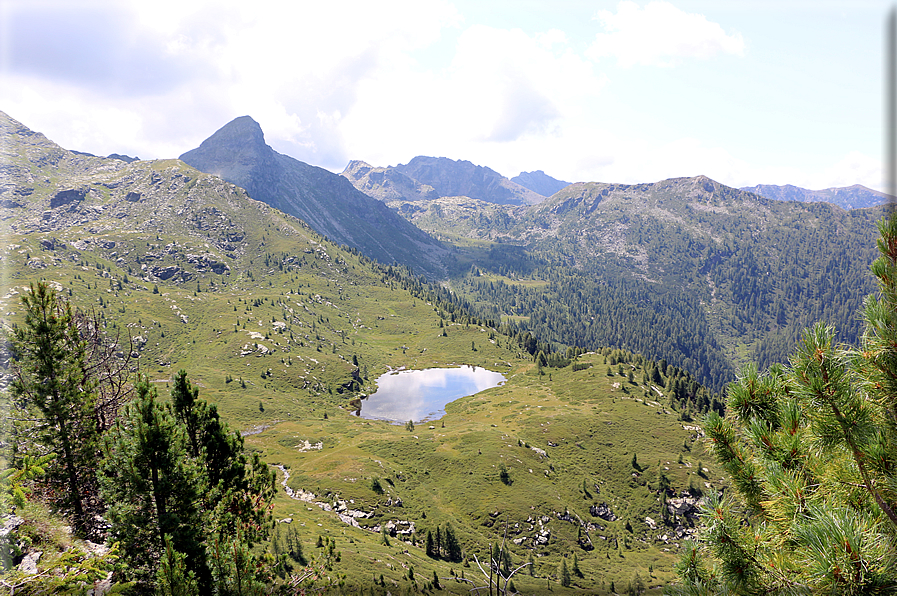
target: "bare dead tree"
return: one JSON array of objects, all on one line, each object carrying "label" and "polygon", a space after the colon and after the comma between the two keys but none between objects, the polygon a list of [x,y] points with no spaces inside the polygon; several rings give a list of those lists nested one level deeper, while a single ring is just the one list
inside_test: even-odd
[{"label": "bare dead tree", "polygon": [[[130,380],[132,362],[135,358],[133,341],[129,333],[124,350],[120,332],[113,338],[106,331],[104,323],[95,311],[77,311],[71,308],[63,296],[55,293],[53,309],[58,316],[68,317],[69,333],[63,340],[71,351],[78,354],[69,364],[77,367],[81,374],[75,376],[85,392],[84,400],[56,400],[52,417],[45,412],[38,415],[36,404],[47,401],[40,397],[45,380],[40,372],[24,369],[20,357],[25,353],[29,340],[26,335],[9,343],[9,369],[14,379],[13,399],[5,423],[10,436],[8,447],[10,463],[27,454],[41,456],[62,450],[74,454],[74,443],[59,444],[47,442],[47,437],[62,433],[67,437],[96,437],[102,435],[114,422],[120,408],[132,392]],[[101,501],[96,477],[92,472],[90,460],[99,461],[99,447],[88,441],[93,447],[82,444],[80,455],[67,457],[63,465],[70,469],[80,466],[76,473],[68,472],[68,484],[63,491],[58,482],[39,482],[33,488],[50,502],[74,498],[65,495],[77,495],[76,515],[80,530],[87,536],[102,539],[105,504]],[[84,451],[94,448],[98,449],[92,455]]]},{"label": "bare dead tree", "polygon": [[133,338],[128,331],[124,346],[120,329],[113,338],[108,334],[102,321],[95,310],[83,311],[79,309],[75,311],[74,320],[82,340],[86,343],[87,353],[85,373],[94,380],[97,393],[95,412],[97,426],[100,433],[105,432],[114,422],[120,408],[129,398],[133,390],[131,382],[132,374],[138,369],[132,370],[132,362],[137,363],[137,354],[135,350]]},{"label": "bare dead tree", "polygon": [[506,551],[508,524],[506,519],[503,537],[497,559],[492,556],[493,550],[493,544],[489,545],[490,560],[487,571],[474,553],[474,559],[478,567],[483,574],[486,581],[486,585],[477,586],[475,581],[464,578],[451,577],[441,578],[448,581],[452,579],[467,582],[474,586],[470,589],[471,593],[479,594],[481,591],[488,590],[488,595],[493,596],[493,588],[495,596],[508,596],[517,592],[509,591],[509,585],[513,576],[521,570],[530,565],[529,561],[513,569],[503,569],[502,560],[508,551]]}]

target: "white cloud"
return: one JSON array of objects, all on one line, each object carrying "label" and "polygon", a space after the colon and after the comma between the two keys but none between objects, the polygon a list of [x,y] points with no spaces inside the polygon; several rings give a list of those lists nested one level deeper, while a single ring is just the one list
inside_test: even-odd
[{"label": "white cloud", "polygon": [[424,71],[412,62],[399,62],[372,72],[357,88],[358,100],[340,124],[352,155],[378,165],[395,164],[421,154],[472,160],[512,177],[519,172],[502,169],[524,158],[528,162],[545,156],[548,139],[565,137],[577,119],[592,112],[594,101],[605,84],[604,77],[595,73],[591,64],[570,50],[565,37],[557,31],[534,35],[518,30],[505,30],[475,24],[460,33],[452,62],[445,69]]},{"label": "white cloud", "polygon": [[704,15],[687,13],[664,1],[651,1],[642,9],[634,2],[627,0],[618,3],[616,15],[606,10],[599,11],[595,18],[602,23],[605,33],[599,33],[585,55],[595,60],[610,56],[615,57],[619,66],[628,67],[635,65],[672,66],[685,58],[706,59],[721,53],[743,56],[745,44],[740,33],[727,34],[719,24],[708,21]]},{"label": "white cloud", "polygon": [[[756,135],[707,136],[705,102],[688,99],[699,91],[680,84],[675,93],[682,99],[660,119],[646,99],[655,80],[669,84],[679,72],[613,69],[612,65],[669,65],[690,60],[703,80],[720,80],[721,69],[778,74],[757,61],[768,44],[757,21],[739,20],[759,50],[735,64],[707,57],[745,54],[743,37],[700,15],[687,13],[666,2],[620,2],[615,10],[598,12],[597,20],[573,23],[555,15],[526,22],[508,19],[523,28],[465,21],[460,12],[466,0],[408,0],[305,2],[174,0],[105,2],[81,0],[77,11],[65,0],[0,0],[0,106],[2,110],[68,148],[103,154],[118,152],[147,158],[173,157],[194,147],[235,116],[250,115],[263,126],[269,145],[302,161],[338,171],[352,158],[380,165],[397,164],[422,154],[469,160],[508,175],[540,169],[557,178],[631,183],[700,173],[734,186],[793,183],[813,189],[859,182],[874,187],[881,179],[881,167],[868,147],[846,137],[841,153],[810,156],[797,143],[793,152],[767,153],[765,147],[780,147],[793,119],[822,118],[811,108],[826,105],[824,96],[813,104],[795,102],[786,78],[754,78],[752,84],[785,95],[768,114],[738,102],[741,92],[725,95],[729,113],[754,118]],[[783,106],[806,105],[808,113],[789,114]]]},{"label": "white cloud", "polygon": [[[67,131],[51,136],[63,146],[97,153],[120,152],[139,144],[141,157],[170,157],[192,148],[231,118],[248,114],[259,120],[271,145],[304,161],[330,167],[346,160],[345,148],[338,122],[354,107],[358,82],[437,40],[444,29],[460,22],[459,12],[447,0],[386,0],[376,3],[349,0],[334,2],[215,2],[208,0],[161,0],[157,2],[123,2],[104,12],[104,2],[85,3],[77,9],[63,3],[12,2],[3,13],[12,22],[4,29],[18,34],[4,41],[1,98],[3,109],[30,127]],[[106,116],[116,110],[130,111],[136,120],[123,130]],[[66,120],[84,123],[75,126],[55,125]],[[90,25],[86,34],[79,33],[82,21]],[[77,69],[66,68],[70,61]]]}]

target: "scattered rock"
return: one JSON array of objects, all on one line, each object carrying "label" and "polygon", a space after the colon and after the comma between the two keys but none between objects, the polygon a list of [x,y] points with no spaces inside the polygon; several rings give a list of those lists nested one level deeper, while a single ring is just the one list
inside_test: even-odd
[{"label": "scattered rock", "polygon": [[28,575],[36,575],[38,572],[37,563],[42,555],[42,551],[34,551],[27,554],[20,563],[18,568],[21,573]]},{"label": "scattered rock", "polygon": [[24,523],[24,519],[17,516],[6,516],[0,519],[0,539],[5,539],[8,535],[16,530],[20,525]]},{"label": "scattered rock", "polygon": [[67,246],[65,244],[55,238],[49,239],[44,239],[40,241],[41,247],[45,250],[55,250],[58,248],[64,248]]},{"label": "scattered rock", "polygon": [[618,518],[612,511],[607,504],[602,502],[601,504],[597,505],[592,505],[589,510],[591,515],[594,517],[598,517],[607,521],[614,521]]}]

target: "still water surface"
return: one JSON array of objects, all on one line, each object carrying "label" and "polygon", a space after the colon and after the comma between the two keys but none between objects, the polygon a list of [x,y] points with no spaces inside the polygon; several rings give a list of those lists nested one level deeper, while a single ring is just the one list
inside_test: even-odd
[{"label": "still water surface", "polygon": [[378,390],[363,400],[360,416],[367,419],[376,419],[396,422],[419,421],[438,418],[445,414],[444,408],[446,404],[459,398],[477,393],[504,383],[505,378],[502,374],[477,367],[465,366],[458,368],[439,368],[420,370],[390,372],[377,379]]}]

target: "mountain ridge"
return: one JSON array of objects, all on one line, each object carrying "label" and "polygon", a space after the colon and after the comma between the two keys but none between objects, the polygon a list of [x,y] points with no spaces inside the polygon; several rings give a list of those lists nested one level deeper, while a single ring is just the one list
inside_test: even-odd
[{"label": "mountain ridge", "polygon": [[511,181],[521,185],[545,197],[549,197],[572,183],[553,178],[541,170],[536,170],[531,172],[522,172],[517,176],[511,178]]},{"label": "mountain ridge", "polygon": [[180,159],[202,171],[214,174],[247,190],[252,197],[300,218],[317,231],[335,242],[353,247],[370,257],[385,263],[400,262],[434,279],[444,276],[443,261],[449,251],[425,232],[411,225],[380,202],[359,191],[344,177],[276,152],[265,143],[263,130],[250,116],[243,116],[233,120],[214,133],[198,147],[181,155]]},{"label": "mountain ridge", "polygon": [[828,202],[848,210],[858,208],[871,207],[894,201],[894,197],[882,192],[871,189],[859,184],[855,184],[847,187],[833,187],[820,190],[811,190],[793,185],[773,185],[762,184],[749,187],[744,187],[740,189],[776,200],[806,202]]},{"label": "mountain ridge", "polygon": [[375,167],[361,161],[353,160],[342,173],[357,189],[383,201],[398,200],[412,201],[421,200],[431,200],[442,197],[467,197],[491,203],[513,205],[529,205],[541,202],[545,197],[505,177],[488,167],[476,165],[469,161],[451,159],[443,157],[416,156],[407,164],[385,167]]},{"label": "mountain ridge", "polygon": [[390,203],[417,225],[458,246],[472,245],[451,277],[455,289],[490,318],[509,317],[544,340],[583,346],[613,345],[672,362],[689,370],[710,387],[720,390],[746,361],[755,360],[762,366],[786,360],[804,328],[820,319],[837,326],[845,340],[854,343],[860,330],[855,315],[866,295],[875,289],[867,269],[874,256],[875,221],[881,215],[881,207],[848,211],[829,203],[782,202],[727,186],[702,175],[637,184],[573,183],[537,205],[525,207],[489,206],[470,200],[442,198],[432,202]]}]

